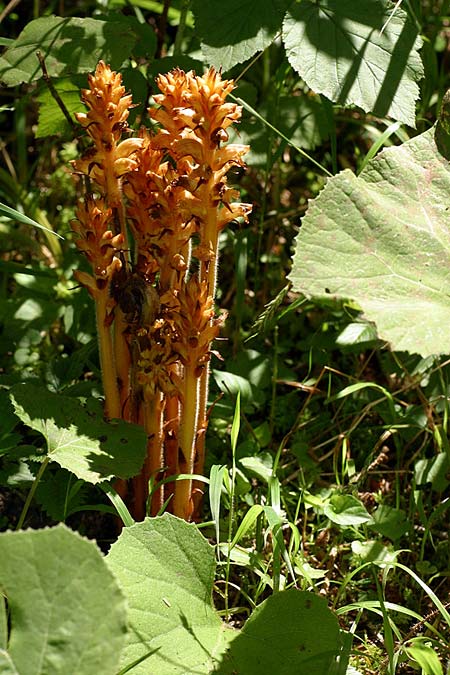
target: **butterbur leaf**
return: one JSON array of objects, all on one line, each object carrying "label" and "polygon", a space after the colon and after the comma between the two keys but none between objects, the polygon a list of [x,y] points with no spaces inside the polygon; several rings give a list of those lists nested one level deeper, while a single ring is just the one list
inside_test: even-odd
[{"label": "butterbur leaf", "polygon": [[379,337],[391,343],[392,349],[417,353],[425,357],[435,354],[450,353],[450,266],[450,211],[447,205],[450,192],[450,165],[436,145],[434,127],[400,146],[385,149],[366,166],[358,177],[346,169],[328,181],[326,187],[310,205],[297,238],[293,266],[290,276],[294,290],[310,297],[352,299],[362,308],[366,319],[376,324]]},{"label": "butterbur leaf", "polygon": [[55,528],[35,531],[9,532],[0,535],[0,587],[7,600],[10,616],[10,625],[7,643],[0,651],[0,670],[1,674],[46,675],[53,673],[77,673],[85,675],[109,675],[118,671],[118,662],[126,631],[126,604],[122,593],[96,545],[63,525]]},{"label": "butterbur leaf", "polygon": [[199,674],[211,672],[216,658],[223,649],[224,637],[220,618],[212,607],[211,597],[215,566],[214,550],[193,524],[188,524],[172,516],[166,515],[160,518],[148,519],[123,530],[118,541],[113,544],[106,560],[109,566],[125,591],[128,601],[131,630],[122,656],[122,668],[150,652],[155,652],[132,671],[139,675],[146,675],[151,672],[161,675],[172,675],[190,672]]},{"label": "butterbur leaf", "polygon": [[51,393],[47,390],[30,384],[21,384],[11,387],[11,399],[17,415],[26,425],[43,434],[46,440],[48,454],[51,459],[83,480],[93,483],[109,480],[115,476],[125,479],[136,475],[140,470],[144,460],[146,448],[146,434],[141,427],[118,420],[107,422],[83,406],[77,399]]},{"label": "butterbur leaf", "polygon": [[313,90],[342,105],[357,105],[365,111],[371,111],[380,116],[387,116],[415,127],[415,102],[419,95],[418,81],[423,77],[423,68],[419,53],[421,42],[415,25],[404,11],[387,0],[302,0],[302,3],[293,3],[286,14],[283,25],[283,39],[289,61],[292,66]]},{"label": "butterbur leaf", "polygon": [[162,517],[148,519],[124,529],[105,560],[123,588],[128,600],[130,629],[122,658],[122,669],[141,658],[145,659],[132,670],[137,675],[184,675],[188,673],[221,675],[275,673],[282,675],[304,672],[310,675],[325,675],[341,651],[341,638],[337,619],[327,607],[325,600],[311,593],[292,590],[276,594],[260,605],[240,631],[230,629],[220,618],[211,602],[215,567],[214,549],[193,525],[165,513]]},{"label": "butterbur leaf", "polygon": [[308,673],[308,675],[324,675],[329,672],[340,650],[341,642],[338,620],[327,607],[326,600],[308,592],[302,592],[293,589],[271,596],[254,611],[240,632],[231,643],[220,667],[214,672],[218,675],[232,675],[236,673],[245,673],[245,675],[261,675],[261,673],[275,673],[279,675],[291,675],[295,673]]}]

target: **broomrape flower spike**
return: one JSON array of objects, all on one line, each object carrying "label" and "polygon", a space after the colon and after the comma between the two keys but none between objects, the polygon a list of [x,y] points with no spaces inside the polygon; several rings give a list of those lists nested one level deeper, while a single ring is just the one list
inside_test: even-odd
[{"label": "broomrape flower spike", "polygon": [[[201,497],[200,486],[190,479],[167,482],[162,479],[182,473],[202,473],[204,464],[209,368],[213,343],[225,318],[216,315],[214,306],[220,230],[237,218],[247,219],[252,205],[239,203],[239,191],[227,185],[227,172],[232,166],[243,167],[247,146],[228,143],[228,128],[240,119],[242,108],[225,100],[234,87],[232,80],[222,80],[221,74],[212,67],[202,76],[176,69],[156,79],[160,90],[148,115],[160,126],[156,132],[141,131],[137,137],[121,138],[128,130],[128,116],[133,102],[123,87],[121,76],[101,61],[81,97],[88,110],[76,117],[94,143],[91,149],[73,164],[76,172],[85,175],[99,196],[87,198],[72,225],[79,249],[85,253],[93,273],[78,271],[75,276],[95,300],[107,416],[121,416],[143,425],[148,437],[147,456],[142,472],[129,483],[118,486],[136,518],[145,517],[149,482],[156,486],[150,500],[150,512],[155,515],[169,498],[170,511],[188,520],[196,517]],[[129,250],[133,250],[133,260],[128,259]],[[134,239],[128,245],[128,232]]]},{"label": "broomrape flower spike", "polygon": [[74,272],[75,279],[88,290],[95,303],[97,333],[98,337],[100,361],[105,399],[105,415],[110,418],[120,418],[120,398],[118,389],[114,354],[110,328],[113,317],[114,304],[110,298],[109,287],[114,276],[123,266],[116,252],[123,246],[123,237],[121,233],[114,235],[110,228],[112,217],[111,209],[107,209],[102,199],[95,199],[91,196],[85,199],[84,203],[80,204],[76,212],[77,219],[72,221],[71,225],[74,232],[78,237],[75,242],[77,247],[87,258],[91,266],[92,274],[78,270]]}]

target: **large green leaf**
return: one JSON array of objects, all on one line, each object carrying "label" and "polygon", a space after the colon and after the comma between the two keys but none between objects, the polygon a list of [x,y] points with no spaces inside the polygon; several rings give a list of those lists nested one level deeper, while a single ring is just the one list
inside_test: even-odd
[{"label": "large green leaf", "polygon": [[390,342],[393,348],[428,355],[450,352],[450,164],[440,151],[447,153],[446,142],[439,125],[398,147],[388,148],[371,161],[358,177],[348,169],[329,180],[325,188],[310,205],[297,238],[291,278],[295,290],[314,297],[352,298],[360,305],[368,319],[376,323],[380,337]]},{"label": "large green leaf", "polygon": [[[63,112],[47,87],[41,89],[38,96],[39,108],[39,112],[38,125],[35,134],[35,138],[42,138],[51,135],[65,133],[69,132],[74,133],[69,124]],[[75,120],[74,113],[83,111],[84,107],[80,100],[80,83],[77,83],[70,79],[65,78],[54,81],[54,87],[66,110],[75,124]],[[81,86],[86,86],[86,80]]]},{"label": "large green leaf", "polygon": [[192,10],[194,14],[196,30],[202,41],[202,52],[207,62],[226,71],[236,64],[241,63],[252,57],[257,51],[262,51],[271,44],[274,38],[281,30],[283,17],[290,0],[259,0],[256,8],[254,0],[229,0],[225,3],[221,0],[194,0]]},{"label": "large green leaf", "polygon": [[167,515],[162,517],[145,521],[124,529],[119,539],[111,548],[106,560],[110,568],[118,579],[127,596],[129,608],[130,631],[127,644],[122,656],[122,667],[153,651],[152,656],[134,669],[133,673],[146,675],[151,671],[163,675],[192,672],[200,674],[211,672],[214,664],[214,657],[220,655],[224,648],[225,639],[221,621],[212,606],[211,597],[215,566],[214,550],[193,525]]},{"label": "large green leaf", "polygon": [[64,77],[94,70],[98,61],[102,59],[117,70],[129,56],[138,38],[139,30],[139,22],[121,21],[104,21],[88,18],[65,18],[54,16],[49,16],[30,21],[19,36],[0,58],[0,81],[11,86],[33,81],[43,76],[36,52],[40,51],[45,59],[47,69],[51,77]]},{"label": "large green leaf", "polygon": [[283,39],[291,65],[314,91],[325,95],[332,101],[344,105],[356,104],[366,111],[371,111],[380,116],[388,116],[415,127],[415,102],[419,95],[417,81],[423,77],[423,67],[418,51],[421,45],[416,27],[403,10],[397,8],[388,0],[303,0],[300,4],[294,3],[288,11],[283,24]]},{"label": "large green leaf", "polygon": [[240,632],[231,643],[221,664],[215,672],[219,675],[233,675],[238,672],[247,675],[260,675],[264,673],[272,673],[278,675],[291,675],[295,673],[308,673],[308,675],[328,675],[340,650],[341,642],[338,620],[327,607],[326,600],[308,592],[302,592],[292,589],[271,596],[254,611]]},{"label": "large green leaf", "polygon": [[167,514],[161,517],[147,520],[124,529],[119,539],[111,548],[106,560],[125,592],[129,607],[130,633],[122,657],[122,667],[143,659],[132,671],[137,674],[182,675],[189,673],[231,675],[237,672],[247,675],[259,675],[264,672],[282,675],[306,671],[312,675],[325,675],[342,648],[337,619],[327,607],[325,601],[308,592],[293,590],[277,594],[260,605],[240,632],[226,627],[213,607],[211,599],[215,567],[214,550],[194,526]]},{"label": "large green leaf", "polygon": [[76,399],[52,393],[45,389],[29,384],[21,384],[11,387],[11,399],[18,417],[31,428],[43,434],[47,443],[47,450],[50,458],[82,479],[91,483],[97,483],[117,476],[124,479],[136,475],[140,470],[144,460],[146,448],[146,434],[141,427],[118,420],[107,422],[85,407]]},{"label": "large green leaf", "polygon": [[10,632],[5,650],[0,650],[0,672],[5,674],[38,675],[76,674],[81,675],[110,675],[118,671],[118,663],[126,632],[126,604],[122,593],[95,544],[82,538],[64,525],[51,529],[0,534],[0,587],[7,600],[10,614]]}]

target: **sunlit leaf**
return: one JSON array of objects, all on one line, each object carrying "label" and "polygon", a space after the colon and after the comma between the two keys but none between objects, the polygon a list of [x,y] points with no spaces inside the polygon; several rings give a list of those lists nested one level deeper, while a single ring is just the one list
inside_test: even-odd
[{"label": "sunlit leaf", "polygon": [[332,495],[328,502],[324,505],[324,514],[334,523],[343,527],[356,526],[373,520],[362,503],[357,498],[350,495],[339,494],[337,493]]},{"label": "sunlit leaf", "polygon": [[118,69],[129,56],[138,38],[138,21],[134,25],[128,21],[105,21],[89,18],[46,16],[29,22],[20,35],[0,58],[0,81],[10,86],[31,82],[42,77],[42,70],[35,52],[40,51],[45,60],[46,69],[51,77],[62,77],[95,70],[98,61],[102,59],[114,69]]},{"label": "sunlit leaf", "polygon": [[392,15],[392,4],[387,0],[302,0],[302,3],[293,3],[289,9],[283,24],[283,38],[288,58],[292,66],[313,90],[342,105],[357,105],[366,111],[371,111],[380,116],[388,116],[415,127],[415,102],[419,95],[418,81],[423,77],[423,67],[418,51],[421,45],[416,26],[400,8]]},{"label": "sunlit leaf", "polygon": [[394,349],[415,352],[425,356],[450,352],[450,334],[448,327],[450,320],[450,236],[450,212],[447,206],[450,189],[450,164],[437,147],[435,135],[440,130],[433,128],[400,146],[386,149],[370,162],[358,177],[348,169],[329,180],[325,188],[310,205],[297,238],[291,278],[294,289],[310,297],[351,298],[361,306],[366,318],[377,325],[379,337],[390,342]]},{"label": "sunlit leaf", "polygon": [[[48,88],[44,88],[40,93],[38,97],[39,107],[39,113],[38,124],[35,136],[39,138],[61,133],[70,132],[70,124]],[[62,79],[54,83],[55,88],[68,113],[75,123],[74,113],[83,111],[84,107],[80,100],[80,86],[69,79]]]},{"label": "sunlit leaf", "polygon": [[122,478],[128,478],[137,474],[143,464],[146,448],[146,434],[141,427],[118,420],[107,422],[87,409],[76,399],[53,393],[31,384],[21,384],[11,387],[11,399],[17,416],[27,425],[43,434],[47,442],[47,450],[51,460],[72,472],[79,478],[92,483],[109,480],[115,476]]},{"label": "sunlit leaf", "polygon": [[412,643],[406,647],[405,650],[410,657],[417,662],[422,670],[423,675],[443,675],[443,669],[438,656],[432,645],[421,638],[419,638],[410,642]]},{"label": "sunlit leaf", "polygon": [[[186,675],[186,673],[228,675],[239,672],[248,675],[271,673],[283,675],[307,671],[309,675],[323,675],[334,661],[342,646],[337,618],[328,608],[325,600],[311,593],[294,590],[279,593],[269,598],[256,609],[241,631],[231,629],[222,622],[211,601],[215,567],[214,550],[194,526],[167,514],[161,517],[149,519],[125,529],[105,560],[123,588],[128,600],[131,630],[122,657],[122,668],[140,658],[146,659],[132,670],[137,675],[147,675],[154,672],[160,675]],[[251,519],[259,513],[254,506]]]},{"label": "sunlit leaf", "polygon": [[2,213],[14,221],[21,222],[28,225],[44,230],[49,233],[61,239],[65,239],[61,235],[46,227],[31,218],[11,207],[7,205],[0,202],[0,213]]},{"label": "sunlit leaf", "polygon": [[256,8],[254,0],[229,0],[226,4],[220,0],[210,0],[206,2],[199,0],[194,0],[192,8],[195,19],[196,32],[200,36],[202,43],[202,52],[208,64],[213,65],[226,71],[236,64],[241,63],[252,57],[257,51],[262,51],[271,44],[276,34],[280,32],[284,13],[289,4],[289,0],[260,0]]}]

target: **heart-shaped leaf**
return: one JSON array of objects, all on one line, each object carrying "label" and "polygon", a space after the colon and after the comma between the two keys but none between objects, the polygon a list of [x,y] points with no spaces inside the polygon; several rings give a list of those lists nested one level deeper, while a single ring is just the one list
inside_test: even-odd
[{"label": "heart-shaped leaf", "polygon": [[241,63],[252,57],[257,51],[262,51],[271,44],[276,34],[280,32],[284,13],[290,0],[259,0],[256,12],[254,0],[228,0],[227,4],[219,0],[210,0],[206,2],[199,0],[194,0],[193,7],[196,30],[202,41],[202,51],[206,61],[211,64],[226,71],[236,64]]},{"label": "heart-shaped leaf", "polygon": [[231,675],[237,672],[252,675],[271,673],[282,675],[307,671],[311,675],[324,675],[340,653],[341,638],[337,619],[326,606],[326,601],[311,593],[294,590],[279,593],[269,598],[256,609],[241,631],[233,630],[223,623],[212,604],[212,595],[215,565],[214,549],[193,525],[167,514],[125,528],[105,559],[125,591],[129,606],[130,633],[122,658],[122,668],[143,659],[132,671],[138,675],[147,675],[150,671],[162,675],[183,675],[187,673]]},{"label": "heart-shaped leaf", "polygon": [[128,16],[125,21],[105,21],[89,18],[46,16],[29,22],[19,36],[0,58],[0,80],[10,87],[24,82],[29,83],[42,77],[42,71],[36,52],[40,51],[44,58],[47,69],[51,77],[62,77],[94,70],[99,59],[102,59],[114,68],[119,68],[129,56],[139,36],[139,23]]},{"label": "heart-shaped leaf", "polygon": [[324,514],[334,523],[344,527],[355,526],[371,521],[372,519],[362,503],[355,497],[351,495],[335,494],[330,499],[324,506]]}]

